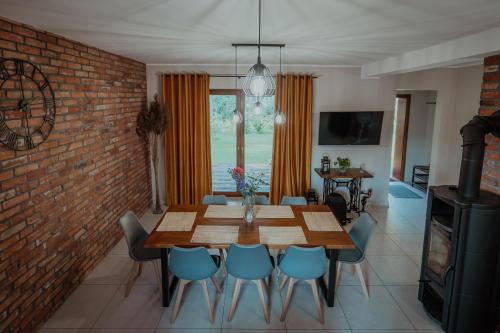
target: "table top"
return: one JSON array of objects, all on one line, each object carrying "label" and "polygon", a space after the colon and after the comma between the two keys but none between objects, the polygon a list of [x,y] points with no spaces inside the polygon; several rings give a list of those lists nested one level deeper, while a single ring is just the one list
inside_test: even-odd
[{"label": "table top", "polygon": [[315,172],[322,178],[326,179],[347,178],[355,178],[353,179],[360,178],[371,178],[375,177],[369,172],[363,169],[359,168],[348,168],[346,172],[342,173],[339,172],[338,168],[331,168],[329,173],[323,173],[320,168],[314,168]]},{"label": "table top", "polygon": [[[191,238],[197,225],[226,226],[239,226],[238,243],[246,245],[256,244],[260,243],[259,232],[259,226],[265,226],[281,227],[301,226],[307,241],[307,245],[300,246],[322,246],[328,249],[354,249],[355,245],[343,227],[341,231],[310,231],[307,227],[302,212],[330,212],[328,206],[311,205],[307,206],[291,206],[295,218],[265,218],[255,219],[253,223],[249,224],[244,221],[243,218],[236,219],[232,218],[203,218],[208,205],[173,205],[168,208],[166,212],[197,212],[196,218],[190,231],[156,231],[163,218],[162,217],[144,244],[146,248],[169,248],[173,246],[204,246],[210,248],[227,248],[231,244],[203,244],[191,243]],[[265,244],[268,248],[279,249],[285,249],[289,244]]]}]

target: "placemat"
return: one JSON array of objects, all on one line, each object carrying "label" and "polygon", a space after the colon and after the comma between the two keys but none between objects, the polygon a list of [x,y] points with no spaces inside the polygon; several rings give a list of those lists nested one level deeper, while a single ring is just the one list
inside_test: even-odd
[{"label": "placemat", "polygon": [[191,243],[198,243],[221,244],[226,244],[237,243],[238,241],[239,226],[218,226],[198,225],[195,230],[191,239]]},{"label": "placemat", "polygon": [[343,230],[338,221],[335,217],[332,212],[303,212],[304,219],[307,226],[310,231],[341,231]]},{"label": "placemat", "polygon": [[209,205],[204,215],[204,218],[243,218],[244,211],[244,207],[239,205]]},{"label": "placemat", "polygon": [[263,244],[307,244],[306,238],[301,227],[266,227],[260,226],[259,231],[260,243]]},{"label": "placemat", "polygon": [[293,218],[295,217],[293,212],[290,206],[272,205],[256,205],[258,206],[254,206],[254,208],[256,212],[256,218]]},{"label": "placemat", "polygon": [[189,231],[191,230],[196,217],[197,212],[167,212],[163,218],[160,224],[157,229],[157,231]]}]

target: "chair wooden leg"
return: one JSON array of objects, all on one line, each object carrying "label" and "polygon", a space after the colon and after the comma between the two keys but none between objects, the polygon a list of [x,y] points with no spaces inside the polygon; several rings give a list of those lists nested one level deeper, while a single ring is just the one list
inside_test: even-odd
[{"label": "chair wooden leg", "polygon": [[129,274],[125,288],[125,297],[128,297],[129,294],[134,283],[134,282],[138,275],[138,271],[140,266],[140,263],[139,262],[134,260],[133,263],[132,267],[129,273]]},{"label": "chair wooden leg", "polygon": [[175,320],[177,316],[180,306],[181,303],[184,290],[185,286],[191,281],[181,279],[180,281],[179,279],[179,285],[176,297],[174,306],[172,312],[170,321],[172,324]]},{"label": "chair wooden leg", "polygon": [[210,323],[213,323],[214,321],[214,312],[212,304],[211,304],[209,295],[208,288],[207,280],[202,280],[201,282],[203,286],[204,292],[205,297],[208,308],[208,311]]},{"label": "chair wooden leg", "polygon": [[228,317],[228,321],[231,321],[235,312],[241,287],[243,280],[239,279],[236,279],[232,297],[232,301],[229,314]]},{"label": "chair wooden leg", "polygon": [[311,287],[316,307],[318,312],[319,320],[321,324],[324,324],[324,316],[319,296],[318,287],[317,281],[315,279],[311,280],[307,280]]},{"label": "chair wooden leg", "polygon": [[224,249],[219,249],[219,253],[221,262],[220,263],[221,267],[225,274],[226,276],[227,274],[227,269],[225,259],[225,253]]},{"label": "chair wooden leg", "polygon": [[342,267],[342,263],[339,261],[337,261],[337,265],[336,282],[335,286],[337,289],[340,279]]},{"label": "chair wooden leg", "polygon": [[255,282],[257,285],[260,299],[262,307],[263,307],[264,315],[267,324],[268,323],[270,322],[269,311],[267,300],[266,300],[264,295],[265,283],[263,279],[258,279],[260,280],[256,280]]},{"label": "chair wooden leg", "polygon": [[283,276],[279,286],[279,290],[282,290],[289,278],[289,277],[283,274]]},{"label": "chair wooden leg", "polygon": [[361,286],[366,297],[367,298],[369,298],[369,293],[367,285],[365,279],[363,271],[360,263],[359,263],[354,264],[354,265],[360,281]]},{"label": "chair wooden leg", "polygon": [[222,292],[222,290],[218,282],[214,276],[211,276],[210,278],[217,292],[217,293],[221,294]]},{"label": "chair wooden leg", "polygon": [[290,303],[292,294],[293,292],[294,286],[297,280],[293,278],[289,278],[288,288],[286,297],[282,313],[280,317],[280,321],[284,321],[286,317],[287,311],[288,313],[288,308]]},{"label": "chair wooden leg", "polygon": [[139,264],[139,268],[137,273],[137,277],[138,277],[142,274],[143,266],[143,262],[140,262]]}]

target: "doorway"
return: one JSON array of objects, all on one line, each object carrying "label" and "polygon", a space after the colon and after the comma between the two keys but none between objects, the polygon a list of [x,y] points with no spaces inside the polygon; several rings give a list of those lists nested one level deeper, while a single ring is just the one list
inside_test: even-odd
[{"label": "doorway", "polygon": [[[392,140],[390,175],[391,184],[390,188],[390,192],[393,197],[409,198],[414,196],[409,191],[405,191],[405,188],[419,195],[427,191],[429,172],[431,167],[430,163],[432,147],[434,121],[435,115],[435,108],[437,97],[437,91],[398,90],[395,97],[395,107]],[[406,192],[406,196],[401,195],[402,192]]]}]

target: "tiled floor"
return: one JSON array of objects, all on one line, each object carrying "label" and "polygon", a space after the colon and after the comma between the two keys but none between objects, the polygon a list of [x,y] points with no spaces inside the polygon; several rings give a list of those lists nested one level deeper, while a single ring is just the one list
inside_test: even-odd
[{"label": "tiled floor", "polygon": [[[351,332],[356,333],[383,332],[441,332],[438,325],[427,316],[417,298],[419,272],[426,201],[422,199],[395,199],[390,196],[390,207],[370,207],[369,211],[379,221],[367,251],[367,266],[370,295],[369,300],[364,297],[357,278],[348,267],[343,268],[340,284],[337,290],[335,308],[324,307],[326,324],[322,325],[318,322],[311,292],[308,286],[299,284],[294,293],[286,321],[280,322],[279,317],[284,297],[274,286],[271,304],[271,320],[269,325],[264,320],[255,284],[247,284],[243,286],[237,310],[232,321],[227,321],[233,281],[225,278],[223,294],[216,299],[216,319],[214,325],[209,323],[201,286],[194,284],[187,289],[178,317],[174,324],[169,323],[171,308],[162,308],[160,302],[160,292],[152,265],[146,263],[143,273],[134,286],[128,298],[124,298],[124,283],[131,265],[124,240],[120,241],[116,246],[43,327],[41,333],[92,332],[108,333],[115,332],[166,332],[179,333],[202,332],[308,332]],[[146,228],[151,229],[159,217],[148,213],[142,218]],[[211,289],[212,300],[216,298],[215,290]]]}]

